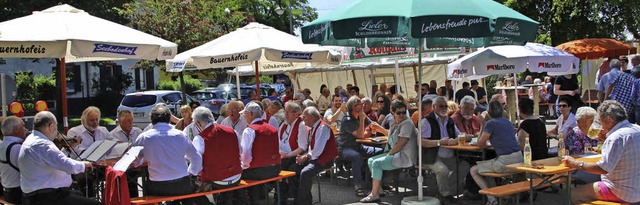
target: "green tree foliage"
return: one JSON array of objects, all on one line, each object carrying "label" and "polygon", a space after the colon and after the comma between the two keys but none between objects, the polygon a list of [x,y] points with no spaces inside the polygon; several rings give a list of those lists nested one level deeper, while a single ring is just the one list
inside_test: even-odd
[{"label": "green tree foliage", "polygon": [[[186,93],[189,94],[197,90],[203,89],[204,85],[197,79],[195,79],[185,74],[184,78]],[[181,86],[179,81],[166,80],[162,80],[158,82],[158,86],[157,89],[160,90],[172,90],[181,91]]]},{"label": "green tree foliage", "polygon": [[0,22],[1,22],[29,15],[34,11],[40,11],[59,4],[67,4],[83,10],[94,16],[122,24],[126,24],[128,20],[114,9],[116,7],[122,7],[122,5],[132,1],[130,0],[94,0],[90,1],[82,0],[61,0],[57,1],[43,0],[0,0]]},{"label": "green tree foliage", "polygon": [[636,0],[631,1],[615,0],[496,0],[515,10],[539,22],[540,22],[539,35],[535,41],[552,45],[558,45],[568,41],[586,38],[613,38],[621,40],[625,39],[624,31],[629,31],[636,39],[640,39],[640,20],[636,17],[640,10],[640,2]]},{"label": "green tree foliage", "polygon": [[23,107],[27,113],[36,113],[34,106],[35,102],[39,100],[54,100],[56,92],[56,82],[55,75],[48,76],[40,75],[34,75],[30,72],[21,72],[16,74],[17,94],[16,101],[23,103]]},{"label": "green tree foliage", "polygon": [[117,108],[119,105],[124,95],[127,90],[133,83],[133,79],[131,75],[127,73],[119,72],[114,72],[113,75],[104,76],[98,77],[96,74],[93,79],[92,88],[96,91],[96,95],[95,104],[103,113],[102,115],[109,116],[115,116]]}]

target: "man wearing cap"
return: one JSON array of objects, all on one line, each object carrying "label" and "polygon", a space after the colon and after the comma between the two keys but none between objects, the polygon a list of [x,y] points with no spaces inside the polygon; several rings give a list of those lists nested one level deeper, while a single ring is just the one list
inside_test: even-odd
[{"label": "man wearing cap", "polygon": [[[276,129],[263,121],[262,117],[263,111],[257,103],[253,102],[249,102],[245,107],[241,114],[244,116],[248,126],[242,133],[240,156],[243,170],[242,179],[259,180],[267,179],[278,176],[281,162],[279,151],[279,141]],[[253,186],[248,188],[250,201],[255,202],[260,199],[254,194],[261,193],[262,187]]]}]

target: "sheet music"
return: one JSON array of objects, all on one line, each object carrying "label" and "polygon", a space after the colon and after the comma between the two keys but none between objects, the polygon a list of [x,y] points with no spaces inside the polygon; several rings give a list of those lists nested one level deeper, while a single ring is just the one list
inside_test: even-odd
[{"label": "sheet music", "polygon": [[121,157],[127,150],[131,144],[132,143],[117,143],[111,150],[108,154],[107,153],[106,159],[112,159]]},{"label": "sheet music", "polygon": [[122,171],[126,171],[130,165],[136,158],[143,149],[143,147],[141,146],[132,146],[124,155],[113,167],[114,170]]},{"label": "sheet music", "polygon": [[98,144],[100,145],[94,150],[89,155],[86,159],[87,161],[96,162],[98,161],[105,156],[107,152],[112,148],[118,143],[115,141],[109,140],[105,140]]},{"label": "sheet music", "polygon": [[79,159],[83,160],[88,158],[91,153],[93,153],[95,149],[97,149],[104,140],[99,140],[101,141],[96,141],[93,143],[86,149],[80,154]]}]

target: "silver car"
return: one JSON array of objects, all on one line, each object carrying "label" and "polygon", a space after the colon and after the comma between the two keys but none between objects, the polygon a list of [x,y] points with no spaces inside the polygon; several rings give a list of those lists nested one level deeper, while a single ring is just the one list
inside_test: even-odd
[{"label": "silver car", "polygon": [[[145,128],[151,121],[150,116],[151,109],[158,103],[165,103],[174,115],[180,117],[179,109],[182,103],[182,92],[178,91],[160,90],[155,91],[145,91],[126,94],[122,100],[118,110],[131,110],[134,116],[133,122],[135,127]],[[187,96],[187,104],[191,103],[194,100],[189,96]]]}]

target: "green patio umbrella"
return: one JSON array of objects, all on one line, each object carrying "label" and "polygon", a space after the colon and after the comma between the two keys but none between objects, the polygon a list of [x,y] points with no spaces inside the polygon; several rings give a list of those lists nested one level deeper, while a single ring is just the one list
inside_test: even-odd
[{"label": "green patio umbrella", "polygon": [[[421,51],[426,47],[482,47],[496,45],[523,45],[528,41],[534,40],[537,34],[537,22],[507,7],[492,0],[404,0],[400,1],[380,0],[357,0],[347,5],[335,10],[302,27],[301,31],[303,42],[312,44],[362,47],[366,44],[370,47],[383,46],[417,47],[419,59],[419,77],[421,85],[422,78]],[[418,180],[418,202],[423,200],[422,186],[423,182],[421,171]],[[421,151],[419,151],[419,169],[422,165]],[[422,111],[421,98],[418,112]],[[423,132],[420,125],[418,134]],[[418,143],[420,150],[422,143]]]},{"label": "green patio umbrella", "polygon": [[[523,45],[528,41],[535,39],[538,23],[531,19],[507,7],[492,0],[411,0],[399,1],[377,0],[357,0],[326,15],[302,27],[302,38],[304,43],[327,45],[352,46],[363,47],[365,43],[370,46],[406,46],[417,47],[420,39],[425,39],[427,47],[443,47],[451,46],[480,47],[496,45],[511,45],[516,44]],[[402,37],[408,39],[398,45],[396,37]]]}]

